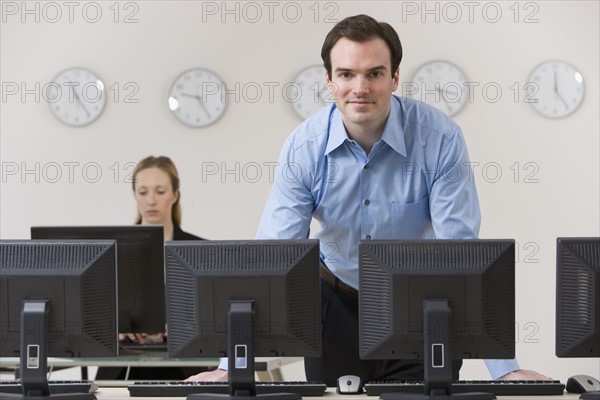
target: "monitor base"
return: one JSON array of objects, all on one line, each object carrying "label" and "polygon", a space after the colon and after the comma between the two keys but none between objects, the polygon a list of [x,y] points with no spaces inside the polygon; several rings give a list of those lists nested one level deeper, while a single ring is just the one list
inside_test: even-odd
[{"label": "monitor base", "polygon": [[394,393],[386,393],[381,395],[379,399],[386,400],[459,400],[492,400],[497,399],[495,395],[491,393],[473,392],[471,393],[443,394],[416,394]]},{"label": "monitor base", "polygon": [[302,398],[299,394],[287,393],[258,394],[254,396],[250,395],[239,395],[217,394],[213,394],[203,393],[201,394],[194,394],[188,395],[187,400],[251,400],[266,399],[289,400],[301,400]]},{"label": "monitor base", "polygon": [[582,394],[580,397],[580,399],[587,400],[600,400],[600,391],[590,391],[592,392],[587,392]]},{"label": "monitor base", "polygon": [[68,400],[95,400],[97,399],[95,395],[90,393],[60,393],[45,395],[30,395],[6,393],[2,393],[1,396],[3,400]]}]

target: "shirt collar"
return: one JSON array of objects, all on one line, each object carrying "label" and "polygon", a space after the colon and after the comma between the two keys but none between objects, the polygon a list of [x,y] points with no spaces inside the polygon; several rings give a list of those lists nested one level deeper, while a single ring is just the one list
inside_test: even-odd
[{"label": "shirt collar", "polygon": [[406,156],[407,154],[405,142],[404,128],[405,122],[405,111],[401,100],[402,99],[396,96],[392,96],[391,101],[390,113],[383,131],[381,140],[388,144],[391,148],[402,156]]},{"label": "shirt collar", "polygon": [[341,145],[347,140],[349,140],[348,136],[343,123],[340,112],[334,104],[331,111],[330,115],[330,119],[329,134],[327,145],[325,151],[325,155],[327,155]]},{"label": "shirt collar", "polygon": [[[401,155],[406,156],[406,149],[404,137],[404,117],[405,113],[400,98],[396,96],[392,96],[391,101],[390,113],[385,125],[381,140],[388,144],[392,149]],[[333,104],[330,116],[329,136],[325,152],[325,156],[348,140],[350,140],[345,129],[340,111]]]}]

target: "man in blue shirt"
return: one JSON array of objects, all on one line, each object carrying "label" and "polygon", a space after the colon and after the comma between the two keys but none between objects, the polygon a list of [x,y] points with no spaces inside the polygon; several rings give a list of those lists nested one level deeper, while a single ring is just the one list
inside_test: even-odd
[{"label": "man in blue shirt", "polygon": [[[459,126],[441,112],[423,103],[392,95],[399,85],[399,66],[403,51],[398,36],[391,26],[362,14],[340,21],[326,37],[322,50],[327,82],[336,102],[304,121],[286,141],[281,152],[276,178],[261,219],[257,239],[302,239],[308,237],[312,217],[320,223],[320,230],[315,236],[321,240],[322,278],[323,353],[319,358],[305,360],[307,380],[323,381],[333,387],[338,377],[347,374],[360,375],[364,380],[423,378],[423,364],[414,361],[402,360],[377,361],[360,359],[358,355],[358,244],[360,240],[379,239],[469,239],[478,237],[480,222],[479,205],[465,142]],[[494,379],[550,379],[531,371],[520,370],[516,360],[485,360]],[[218,370],[195,379],[222,378],[226,372]],[[457,377],[460,362],[456,362],[454,367]]]}]

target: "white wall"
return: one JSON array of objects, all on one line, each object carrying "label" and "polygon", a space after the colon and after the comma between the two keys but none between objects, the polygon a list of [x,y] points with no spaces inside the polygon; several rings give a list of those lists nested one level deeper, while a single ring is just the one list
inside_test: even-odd
[{"label": "white wall", "polygon": [[[211,239],[252,239],[271,183],[265,166],[257,183],[241,174],[244,166],[276,161],[282,141],[300,121],[278,89],[270,100],[266,82],[289,83],[301,68],[320,62],[320,45],[333,24],[325,21],[326,14],[336,20],[362,12],[391,23],[399,33],[405,49],[400,78],[408,81],[421,63],[443,58],[461,66],[470,81],[480,83],[471,103],[455,117],[466,135],[472,161],[481,163],[475,172],[483,211],[482,238],[515,238],[519,246],[517,284],[518,355],[522,366],[564,380],[575,372],[600,376],[599,359],[558,359],[554,354],[554,295],[555,237],[599,235],[599,222],[599,2],[593,1],[477,2],[365,2],[258,2],[254,3],[173,1],[101,2],[77,2],[71,17],[66,3],[27,2],[25,6],[35,14],[23,13],[23,3],[3,1],[0,50],[2,88],[0,149],[2,169],[0,238],[28,238],[30,225],[57,224],[127,224],[133,222],[135,207],[129,183],[124,182],[131,164],[148,155],[168,155],[176,161],[182,180],[184,229]],[[76,65],[96,71],[109,87],[108,104],[100,119],[82,129],[63,126],[51,113],[41,94],[8,94],[9,87],[31,90],[50,82],[59,71]],[[210,128],[190,129],[179,122],[167,108],[167,94],[173,78],[191,67],[206,67],[223,77],[229,89],[239,88],[237,101],[232,93],[225,116]],[[544,119],[523,101],[523,86],[534,66],[548,59],[566,60],[583,72],[586,88],[584,102],[573,115],[559,120]],[[481,361],[468,362],[462,377],[487,377]],[[232,170],[238,162],[241,172],[203,176],[202,171],[213,164]],[[489,83],[503,90],[495,103],[485,98],[480,88]],[[138,103],[123,102],[127,82],[140,90],[133,97]],[[245,84],[264,89],[262,97],[253,103],[254,92],[243,93]],[[123,23],[124,16],[133,11],[138,23]],[[96,7],[102,11],[99,21],[91,24]],[[490,166],[499,166],[502,174],[498,180]],[[263,15],[254,24],[256,5]],[[219,10],[215,16],[202,12],[207,8]],[[67,164],[77,162],[70,177]],[[121,10],[115,23],[114,4]],[[239,13],[221,13],[238,7]],[[102,175],[96,179],[97,166]]]}]

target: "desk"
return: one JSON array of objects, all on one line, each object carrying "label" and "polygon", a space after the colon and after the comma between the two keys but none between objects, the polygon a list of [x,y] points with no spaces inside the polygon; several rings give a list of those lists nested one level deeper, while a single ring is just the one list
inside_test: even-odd
[{"label": "desk", "polygon": [[[130,398],[129,393],[126,388],[107,388],[101,387],[96,393],[97,400],[106,400],[125,399]],[[374,396],[367,396],[366,394],[358,395],[338,395],[333,388],[329,388],[323,397],[304,397],[304,399],[310,399],[315,400],[322,399],[327,400],[342,399],[347,400],[354,399],[369,400],[367,399],[376,400],[380,397]],[[550,400],[554,399],[559,400],[574,400],[579,398],[579,395],[573,394],[566,394],[563,396],[549,396],[543,399],[539,396],[498,396],[497,400]],[[186,398],[180,397],[159,397],[155,398],[147,397],[136,397],[130,399],[165,400],[181,400]]]},{"label": "desk", "polygon": [[[219,359],[178,359],[168,358],[166,352],[162,351],[149,351],[135,355],[131,355],[105,358],[60,358],[48,357],[48,367],[64,368],[92,366],[105,367],[217,367],[219,364]],[[266,364],[265,370],[257,371],[258,378],[262,381],[283,381],[280,369],[283,366],[293,362],[301,361],[302,357],[257,357],[255,362],[262,362]],[[18,368],[20,360],[18,357],[0,357],[0,367],[11,367]]]},{"label": "desk", "polygon": [[[48,366],[52,366],[64,368],[83,366],[122,367],[130,366],[177,367],[188,367],[203,366],[210,367],[219,365],[219,359],[178,359],[168,358],[166,351],[148,351],[132,355],[121,355],[117,357],[97,358],[62,358],[48,357]],[[17,357],[2,357],[0,360],[0,366],[5,367],[13,366],[17,368],[21,360]]]}]

